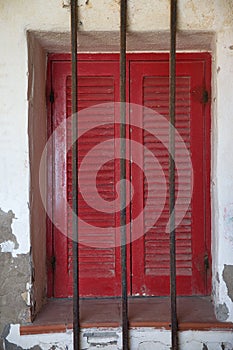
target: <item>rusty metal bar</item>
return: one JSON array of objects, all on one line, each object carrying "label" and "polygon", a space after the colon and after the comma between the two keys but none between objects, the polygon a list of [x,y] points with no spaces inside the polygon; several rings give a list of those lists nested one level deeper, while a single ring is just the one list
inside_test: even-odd
[{"label": "rusty metal bar", "polygon": [[177,16],[177,0],[171,0],[170,13],[170,70],[169,74],[170,82],[170,100],[169,109],[170,117],[169,150],[169,193],[170,231],[170,288],[171,310],[171,332],[172,350],[178,350],[178,330],[177,313],[177,309],[176,280],[176,243],[175,220],[175,149],[175,122],[176,78],[176,38]]},{"label": "rusty metal bar", "polygon": [[120,189],[121,215],[120,219],[121,227],[121,272],[122,294],[122,334],[123,350],[129,350],[128,325],[128,309],[127,286],[127,263],[126,228],[126,185],[125,181],[121,181],[126,179],[126,103],[125,105],[126,99],[126,37],[127,15],[127,0],[121,0],[120,7],[120,89],[121,113],[120,136],[121,140],[120,149],[121,158],[120,165],[120,173],[121,185]]},{"label": "rusty metal bar", "polygon": [[74,350],[80,350],[80,319],[79,296],[79,264],[78,241],[78,197],[77,193],[78,183],[78,165],[77,142],[76,142],[78,134],[77,121],[77,114],[78,110],[77,99],[77,49],[78,13],[77,0],[71,0],[71,48],[72,64],[71,62],[72,70],[72,207],[73,211],[72,216],[72,228],[73,262],[73,344]]}]

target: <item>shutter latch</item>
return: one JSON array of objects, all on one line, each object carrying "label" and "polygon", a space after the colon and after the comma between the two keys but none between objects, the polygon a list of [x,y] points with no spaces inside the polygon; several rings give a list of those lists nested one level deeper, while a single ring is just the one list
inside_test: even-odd
[{"label": "shutter latch", "polygon": [[207,90],[205,90],[203,91],[202,100],[203,105],[204,104],[208,103],[209,99],[209,95]]},{"label": "shutter latch", "polygon": [[209,258],[207,252],[204,257],[204,265],[206,270],[210,269],[209,268]]},{"label": "shutter latch", "polygon": [[53,256],[51,258],[51,265],[53,270],[55,270],[56,262],[56,258],[57,257]]},{"label": "shutter latch", "polygon": [[54,91],[51,89],[50,93],[49,98],[50,103],[53,104],[54,102]]}]

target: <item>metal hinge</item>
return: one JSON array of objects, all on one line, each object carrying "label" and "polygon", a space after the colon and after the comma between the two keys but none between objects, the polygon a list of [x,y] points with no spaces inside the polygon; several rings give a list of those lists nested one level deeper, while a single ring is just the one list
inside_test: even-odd
[{"label": "metal hinge", "polygon": [[53,256],[51,258],[51,265],[53,270],[55,270],[56,264],[56,258],[57,257]]},{"label": "metal hinge", "polygon": [[49,100],[51,104],[54,103],[54,91],[51,89],[49,97]]},{"label": "metal hinge", "polygon": [[202,99],[202,103],[205,104],[209,102],[209,94],[207,90],[204,90],[203,92]]},{"label": "metal hinge", "polygon": [[209,265],[209,258],[207,252],[204,257],[204,265],[206,270],[208,270],[210,266]]}]

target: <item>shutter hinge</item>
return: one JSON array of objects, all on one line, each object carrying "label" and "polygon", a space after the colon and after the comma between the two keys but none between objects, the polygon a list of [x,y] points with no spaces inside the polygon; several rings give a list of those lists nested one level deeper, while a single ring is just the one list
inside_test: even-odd
[{"label": "shutter hinge", "polygon": [[51,265],[53,270],[55,270],[56,264],[56,258],[57,257],[53,256],[51,258]]},{"label": "shutter hinge", "polygon": [[204,257],[204,265],[206,270],[208,270],[210,266],[209,265],[209,258],[207,252]]},{"label": "shutter hinge", "polygon": [[205,104],[209,102],[209,94],[207,90],[204,90],[203,92],[202,99],[202,103]]},{"label": "shutter hinge", "polygon": [[54,102],[54,91],[51,89],[50,93],[49,98],[50,103],[53,104]]}]

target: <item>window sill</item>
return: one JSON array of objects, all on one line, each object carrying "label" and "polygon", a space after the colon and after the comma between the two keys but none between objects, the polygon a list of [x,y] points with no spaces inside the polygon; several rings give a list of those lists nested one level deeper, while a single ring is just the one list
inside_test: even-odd
[{"label": "window sill", "polygon": [[[179,297],[177,303],[179,331],[192,330],[209,330],[213,329],[226,330],[226,329],[233,330],[233,323],[222,323],[217,320],[214,314],[214,309],[210,297]],[[152,327],[157,328],[170,329],[170,302],[168,297],[137,297],[135,298],[129,298],[129,327]],[[21,325],[20,330],[21,335],[64,332],[68,329],[72,329],[72,299],[49,299],[33,323],[25,325]],[[80,323],[82,328],[103,327],[119,327],[121,324],[121,299],[109,298],[104,299],[85,299],[80,301],[81,313],[81,318]]]}]

